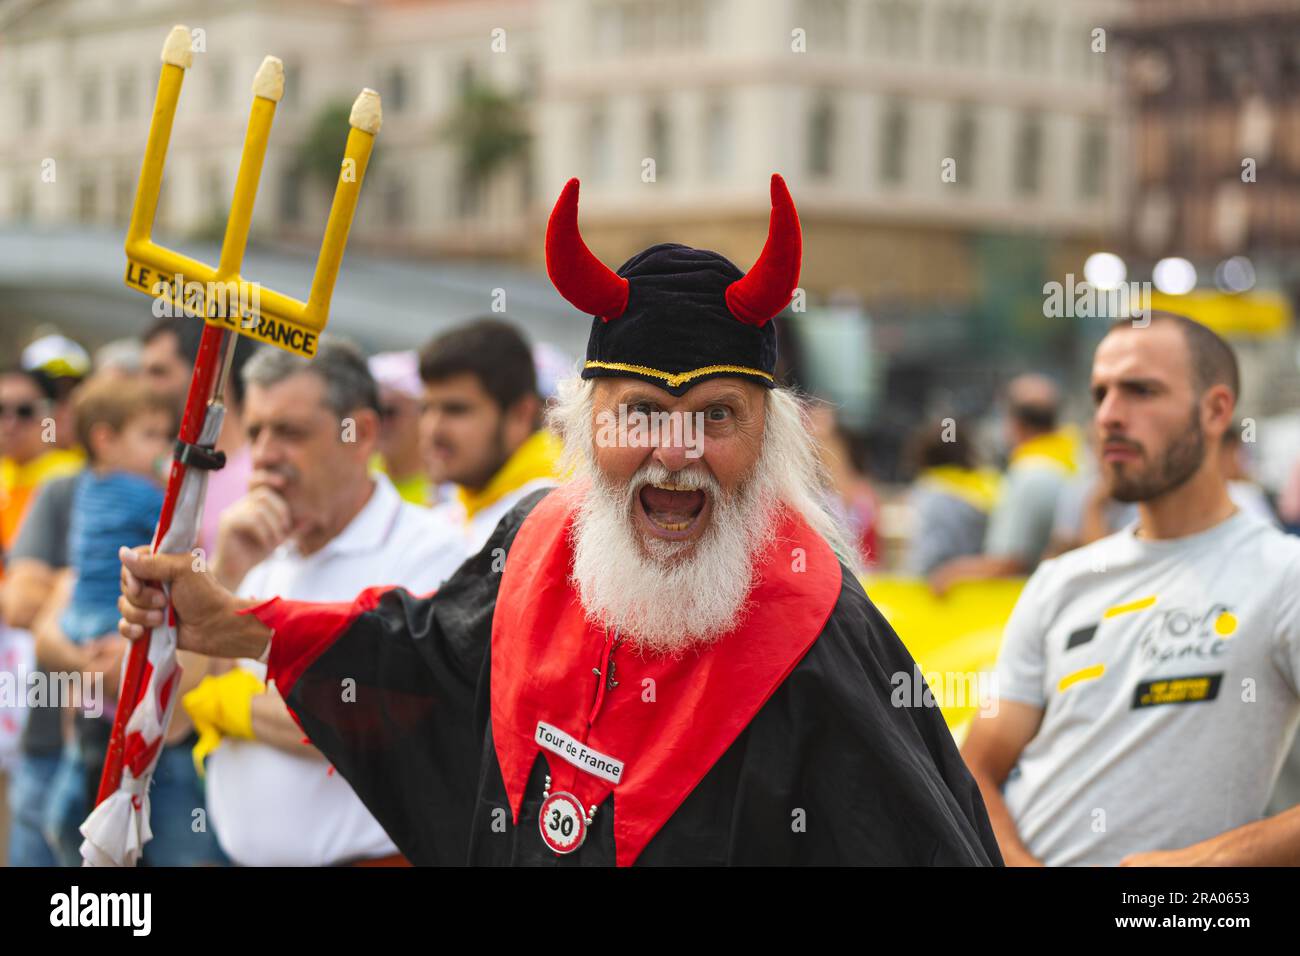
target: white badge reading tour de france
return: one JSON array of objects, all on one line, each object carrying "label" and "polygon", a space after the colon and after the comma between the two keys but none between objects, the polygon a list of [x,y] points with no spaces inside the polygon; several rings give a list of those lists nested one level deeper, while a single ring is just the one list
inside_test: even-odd
[{"label": "white badge reading tour de france", "polygon": [[555,726],[539,721],[535,736],[536,743],[544,749],[555,754],[574,766],[590,774],[615,784],[619,784],[625,766],[622,761],[592,749]]},{"label": "white badge reading tour de france", "polygon": [[[551,777],[547,775],[539,815],[539,826],[543,842],[557,854],[568,854],[579,848],[585,840],[588,828],[596,811],[595,805],[584,811],[579,799],[571,793],[562,791],[551,794]],[[623,762],[588,747],[558,728],[539,720],[535,738],[538,745],[584,771],[615,784],[619,782],[624,769]]]}]

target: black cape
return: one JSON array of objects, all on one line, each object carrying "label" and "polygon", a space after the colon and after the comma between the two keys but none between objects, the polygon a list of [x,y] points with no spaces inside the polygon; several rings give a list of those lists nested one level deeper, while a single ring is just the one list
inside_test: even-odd
[{"label": "black cape", "polygon": [[[645,847],[635,862],[646,865],[1001,865],[1001,859],[982,799],[937,708],[892,706],[892,675],[919,675],[912,657],[850,572],[841,565],[842,585],[829,621],[808,651],[725,753]],[[503,564],[521,523],[546,492],[527,498],[502,519],[489,542],[432,596],[416,597],[402,589],[386,589],[372,608],[349,616],[339,632],[293,683],[286,700],[312,741],[342,774],[404,855],[415,865],[613,865],[616,792],[598,810],[582,847],[562,857],[544,845],[537,825],[547,766],[540,754],[532,767],[518,824],[513,824],[492,735],[489,688],[492,621]]]}]

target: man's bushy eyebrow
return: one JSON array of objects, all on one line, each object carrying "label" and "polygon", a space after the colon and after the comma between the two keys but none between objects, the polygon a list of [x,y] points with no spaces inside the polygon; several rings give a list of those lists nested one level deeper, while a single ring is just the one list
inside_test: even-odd
[{"label": "man's bushy eyebrow", "polygon": [[[629,385],[627,390],[613,397],[611,404],[615,407],[622,405],[631,405],[644,402],[662,406],[665,400],[664,395],[651,390],[651,386],[637,385]],[[739,406],[749,406],[747,394],[744,390],[733,386],[727,386],[718,393],[702,400],[698,407],[700,410],[713,404],[728,403]],[[667,395],[668,401],[676,397]],[[692,397],[689,392],[683,398]]]}]

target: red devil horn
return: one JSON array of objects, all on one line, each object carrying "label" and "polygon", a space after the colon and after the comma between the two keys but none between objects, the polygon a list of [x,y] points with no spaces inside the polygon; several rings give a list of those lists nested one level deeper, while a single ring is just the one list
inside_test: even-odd
[{"label": "red devil horn", "polygon": [[598,316],[607,322],[622,315],[627,305],[629,288],[627,279],[617,275],[592,254],[580,235],[577,223],[579,180],[573,177],[566,184],[549,218],[545,243],[545,252],[548,275],[559,293],[583,313]]},{"label": "red devil horn", "polygon": [[771,211],[767,238],[760,256],[748,273],[727,288],[725,298],[729,311],[741,321],[761,328],[790,302],[798,282],[801,260],[801,230],[795,206],[783,179],[778,173],[771,176]]}]

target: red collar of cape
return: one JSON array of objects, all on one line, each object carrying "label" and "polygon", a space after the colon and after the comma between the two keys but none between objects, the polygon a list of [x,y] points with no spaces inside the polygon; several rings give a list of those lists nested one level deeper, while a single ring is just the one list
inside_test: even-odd
[{"label": "red collar of cape", "polygon": [[624,645],[614,653],[617,687],[606,691],[590,724],[600,681],[592,669],[601,669],[607,642],[605,629],[588,621],[569,578],[572,565],[571,528],[576,500],[562,489],[545,497],[524,521],[508,554],[493,619],[491,657],[491,718],[496,751],[514,821],[518,826],[524,791],[539,748],[535,740],[539,720],[559,728],[589,747],[625,763],[619,784],[611,784],[544,750],[553,790],[573,793],[584,806],[599,806],[613,790],[616,865],[630,865],[809,650],[824,627],[841,591],[841,569],[830,547],[796,514],[783,508],[778,535],[761,562],[747,613],[736,628],[705,648],[676,657],[640,655]]}]

